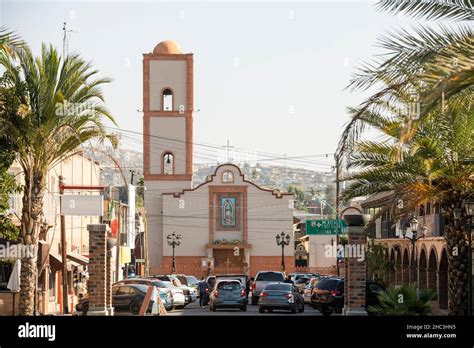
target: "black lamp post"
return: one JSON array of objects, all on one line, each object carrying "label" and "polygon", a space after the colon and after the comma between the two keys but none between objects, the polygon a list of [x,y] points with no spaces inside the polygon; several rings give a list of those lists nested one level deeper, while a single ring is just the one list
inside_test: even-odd
[{"label": "black lamp post", "polygon": [[172,247],[172,274],[176,273],[175,272],[176,265],[175,254],[175,247],[180,245],[181,244],[182,236],[173,232],[172,234],[168,235],[167,234],[167,239],[168,245]]},{"label": "black lamp post", "polygon": [[285,235],[285,232],[281,232],[281,234],[277,234],[276,237],[276,242],[278,246],[281,246],[282,250],[282,258],[281,263],[282,271],[284,274],[285,270],[284,251],[284,247],[289,245],[291,236],[288,234]]},{"label": "black lamp post", "polygon": [[[416,276],[416,266],[417,260],[415,249],[416,243],[419,239],[424,238],[427,229],[423,229],[423,233],[421,237],[417,237],[418,224],[418,220],[413,216],[409,221],[410,227],[412,234],[411,238],[409,238],[411,242],[412,246],[412,268],[411,266],[412,274],[412,278],[414,282],[418,282],[415,280]],[[406,233],[406,227],[402,227],[402,232],[403,238],[407,238]]]},{"label": "black lamp post", "polygon": [[468,248],[468,304],[468,316],[472,316],[472,299],[473,295],[472,290],[472,221],[474,214],[474,199],[465,200],[464,204],[465,206],[467,217],[467,226]]}]

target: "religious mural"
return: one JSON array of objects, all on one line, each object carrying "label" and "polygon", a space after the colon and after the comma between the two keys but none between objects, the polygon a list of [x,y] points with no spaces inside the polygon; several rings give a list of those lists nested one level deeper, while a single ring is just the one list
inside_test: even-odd
[{"label": "religious mural", "polygon": [[221,200],[221,225],[224,227],[232,227],[236,226],[236,198],[234,197],[222,197]]}]

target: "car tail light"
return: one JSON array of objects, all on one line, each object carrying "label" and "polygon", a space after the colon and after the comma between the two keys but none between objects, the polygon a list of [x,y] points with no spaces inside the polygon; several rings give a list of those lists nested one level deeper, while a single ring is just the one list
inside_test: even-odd
[{"label": "car tail light", "polygon": [[264,297],[269,296],[267,295],[269,294],[264,291],[263,290],[260,294],[260,297]]},{"label": "car tail light", "polygon": [[246,294],[245,289],[242,289],[241,291],[241,295],[243,298]]},{"label": "car tail light", "polygon": [[214,297],[218,297],[218,292],[216,289],[213,293]]},{"label": "car tail light", "polygon": [[340,296],[341,294],[342,293],[338,290],[333,290],[329,293],[333,296]]},{"label": "car tail light", "polygon": [[289,300],[288,301],[289,303],[293,303],[294,301],[294,299],[293,294],[289,293],[287,294],[282,295]]}]

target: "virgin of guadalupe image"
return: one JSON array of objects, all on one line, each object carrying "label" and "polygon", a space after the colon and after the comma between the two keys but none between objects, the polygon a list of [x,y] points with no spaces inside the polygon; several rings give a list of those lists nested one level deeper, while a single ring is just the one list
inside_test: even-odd
[{"label": "virgin of guadalupe image", "polygon": [[235,209],[233,201],[230,199],[225,199],[222,206],[223,214],[223,225],[226,225],[231,226],[235,225]]}]

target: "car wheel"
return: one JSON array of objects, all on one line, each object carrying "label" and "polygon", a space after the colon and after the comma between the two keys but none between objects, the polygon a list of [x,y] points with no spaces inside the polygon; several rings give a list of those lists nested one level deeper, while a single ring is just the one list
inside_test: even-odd
[{"label": "car wheel", "polygon": [[323,316],[330,316],[333,312],[333,311],[326,308],[321,308],[320,311],[321,312]]},{"label": "car wheel", "polygon": [[252,296],[251,303],[253,305],[257,305],[258,303],[258,297],[254,296]]},{"label": "car wheel", "polygon": [[140,305],[136,302],[132,302],[129,307],[130,312],[134,314],[138,314],[140,310]]},{"label": "car wheel", "polygon": [[261,307],[259,307],[259,313],[263,313],[266,311]]}]

